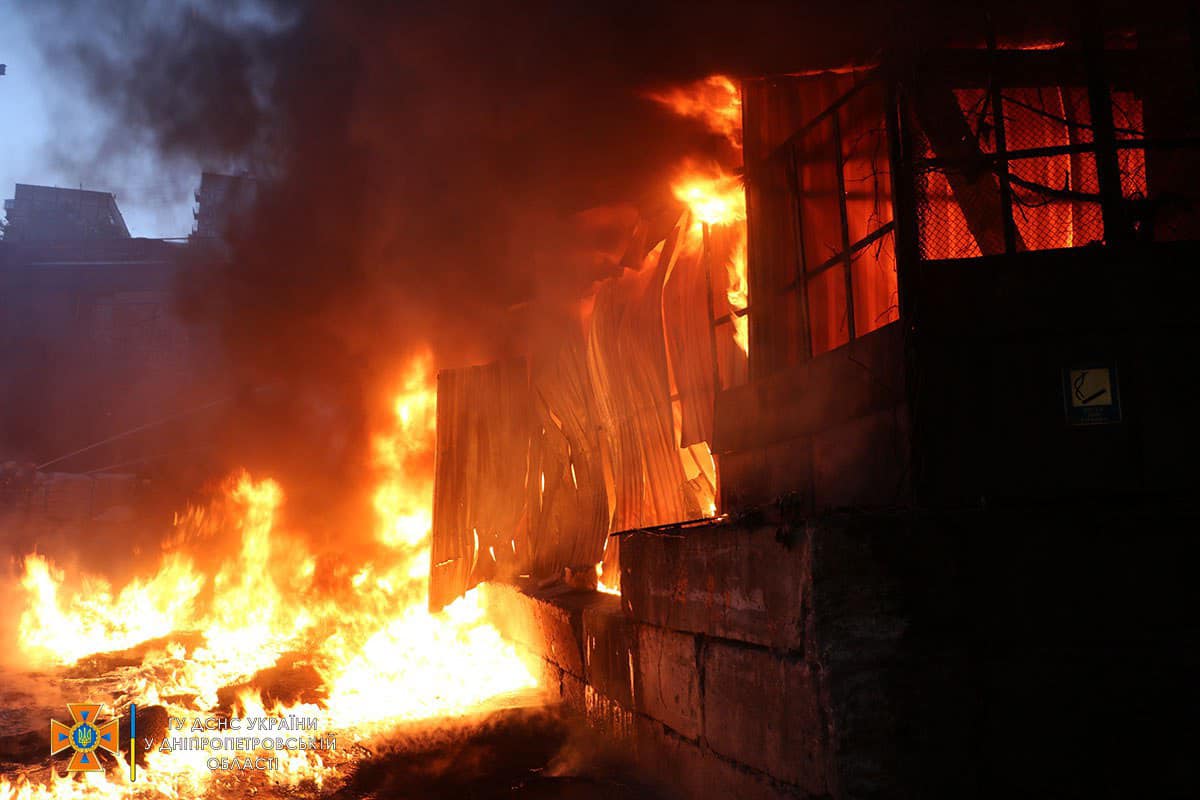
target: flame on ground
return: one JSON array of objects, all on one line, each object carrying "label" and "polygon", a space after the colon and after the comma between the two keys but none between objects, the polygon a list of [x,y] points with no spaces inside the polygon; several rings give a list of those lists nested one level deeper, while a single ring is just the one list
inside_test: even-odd
[{"label": "flame on ground", "polygon": [[[323,732],[359,739],[395,724],[440,720],[472,713],[497,696],[538,685],[529,668],[486,620],[484,604],[476,590],[435,615],[426,608],[436,393],[429,355],[415,358],[401,381],[391,428],[375,439],[375,453],[381,479],[373,499],[379,522],[377,537],[389,557],[355,563],[351,554],[322,557],[309,551],[303,539],[280,528],[279,511],[285,501],[283,488],[271,480],[237,475],[211,509],[183,515],[177,525],[209,528],[230,526],[240,544],[211,576],[202,573],[184,551],[165,552],[152,578],[132,581],[116,593],[105,580],[87,576],[74,582],[46,558],[36,554],[26,557],[21,585],[25,595],[17,646],[31,663],[70,665],[92,654],[126,649],[150,640],[162,640],[125,679],[121,701],[166,706],[174,716],[195,717],[219,709],[218,689],[242,685],[232,710],[235,716],[294,714],[320,718]],[[201,795],[215,778],[205,764],[209,752],[151,752],[135,786],[128,783],[128,768],[76,779],[50,775],[48,784],[0,779],[0,800],[54,797],[124,797],[134,788],[146,796],[183,797]],[[247,680],[291,654],[318,673],[324,697],[286,705],[265,698]],[[277,752],[282,768],[269,779],[291,785],[306,781],[319,786],[333,774],[329,752]],[[172,538],[173,543],[203,539],[203,531],[190,530]]]}]

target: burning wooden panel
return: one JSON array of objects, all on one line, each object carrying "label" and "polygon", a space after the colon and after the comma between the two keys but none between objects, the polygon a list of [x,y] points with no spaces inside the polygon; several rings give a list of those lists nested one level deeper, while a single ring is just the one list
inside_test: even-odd
[{"label": "burning wooden panel", "polygon": [[601,561],[609,528],[610,512],[597,410],[587,363],[586,344],[582,334],[572,329],[533,359],[532,381],[537,428],[531,440],[530,474],[539,476],[536,483],[531,480],[528,492],[528,542],[531,573],[541,576],[558,574],[566,567],[589,567]]},{"label": "burning wooden panel", "polygon": [[677,259],[685,230],[678,225],[666,240],[648,256],[648,262],[640,271],[627,271],[625,275],[602,286],[596,296],[588,342],[588,364],[597,400],[597,409],[610,456],[615,504],[612,528],[622,530],[685,519],[684,475],[676,442],[669,387],[669,375],[663,329],[663,283]]},{"label": "burning wooden panel", "polygon": [[[582,336],[566,321],[541,320],[546,329],[531,355],[523,449],[508,453],[509,464],[523,458],[524,475],[516,524],[491,536],[491,546],[464,506],[477,501],[456,499],[462,493],[484,498],[491,490],[468,488],[473,482],[490,480],[486,471],[457,451],[474,421],[464,408],[475,389],[466,374],[442,375],[439,398],[439,463],[435,496],[433,605],[444,603],[479,579],[518,575],[542,580],[589,572],[602,559],[606,576],[617,573],[616,541],[608,533],[715,515],[718,477],[709,442],[713,436],[715,395],[718,387],[740,385],[748,378],[748,300],[745,196],[740,173],[731,160],[741,156],[739,88],[728,78],[715,76],[677,93],[653,97],[682,115],[697,117],[729,141],[725,159],[710,164],[684,163],[671,189],[683,208],[639,221],[620,264],[623,273],[600,284],[588,304]],[[502,564],[501,549],[514,554],[509,565]],[[452,433],[440,430],[448,424],[463,428]]]},{"label": "burning wooden panel", "polygon": [[642,264],[599,286],[585,333],[567,325],[532,354],[528,374],[523,360],[439,373],[436,482],[434,498],[430,604],[437,609],[482,580],[527,575],[539,581],[587,571],[603,560],[606,574],[616,573],[618,556],[611,531],[686,520],[714,513],[717,477],[707,442],[712,435],[715,371],[711,317],[705,305],[710,295],[702,251],[690,246],[690,217],[686,214],[646,256],[644,238],[633,245],[633,262]]},{"label": "burning wooden panel", "polygon": [[712,282],[701,252],[691,251],[678,258],[664,288],[663,309],[667,344],[672,377],[680,411],[680,446],[684,447],[711,441],[716,376],[714,369],[717,339],[712,328],[713,314],[711,310],[710,287]]},{"label": "burning wooden panel", "polygon": [[533,428],[528,380],[524,360],[515,360],[464,369],[443,371],[438,375],[437,450],[431,554],[430,608],[441,608],[479,581],[478,561],[483,557],[494,561],[497,548],[511,550],[513,538],[524,509],[524,492],[528,481],[527,458]]}]

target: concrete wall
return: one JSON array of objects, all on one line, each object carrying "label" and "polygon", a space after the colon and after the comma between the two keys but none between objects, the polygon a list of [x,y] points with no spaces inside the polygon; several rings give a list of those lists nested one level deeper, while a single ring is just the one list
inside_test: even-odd
[{"label": "concrete wall", "polygon": [[[493,618],[509,636],[543,657],[542,683],[553,697],[632,752],[649,773],[678,797],[767,798],[825,796],[822,737],[817,735],[821,721],[815,710],[812,676],[801,662],[782,661],[763,649],[706,640],[694,634],[642,623],[625,616],[616,597],[600,595],[578,608],[583,592],[567,597],[529,596],[509,587],[490,588]],[[808,712],[806,717],[792,717],[789,705],[774,703],[772,720],[764,727],[754,712],[776,694],[782,700],[784,685]],[[811,764],[792,759],[786,748],[811,741]],[[573,640],[577,626],[583,638]],[[531,636],[516,629],[538,632]],[[545,642],[534,641],[543,633]]]},{"label": "concrete wall", "polygon": [[[873,667],[891,655],[904,628],[879,593],[839,594],[822,575],[821,559],[846,557],[829,549],[830,529],[790,529],[776,523],[753,527],[716,526],[678,536],[632,535],[622,544],[622,597],[575,592],[524,594],[511,587],[489,587],[493,619],[505,635],[543,657],[544,682],[554,696],[630,747],[647,769],[684,798],[810,798],[885,795],[895,767],[888,752],[896,731],[890,707],[880,703],[882,672]],[[849,649],[829,644],[836,639],[856,643]]]},{"label": "concrete wall", "polygon": [[771,503],[787,494],[810,515],[841,508],[885,508],[911,505],[910,463],[912,435],[906,398],[902,329],[891,323],[840,348],[780,370],[763,379],[722,392],[717,396],[713,447],[720,469],[721,510],[735,512]]},{"label": "concrete wall", "polygon": [[790,522],[776,516],[673,533],[627,535],[622,545],[622,597],[573,592],[530,596],[508,587],[492,587],[493,618],[505,634],[543,657],[544,682],[562,702],[629,746],[649,771],[686,798],[883,798],[1055,796],[1176,796],[1190,784],[1193,738],[1175,735],[1200,713],[1194,678],[1200,659],[1194,609],[1200,606],[1200,585],[1192,577],[1200,518],[1192,512],[1028,508],[1022,511],[848,513]]}]

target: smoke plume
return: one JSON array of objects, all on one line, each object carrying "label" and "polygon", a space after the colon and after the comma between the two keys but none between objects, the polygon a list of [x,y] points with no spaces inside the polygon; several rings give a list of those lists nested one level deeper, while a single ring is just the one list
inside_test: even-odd
[{"label": "smoke plume", "polygon": [[871,56],[891,19],[877,9],[859,8],[851,21],[841,11],[788,3],[470,3],[310,2],[306,3],[137,0],[117,3],[48,3],[40,13],[51,35],[49,48],[130,131],[129,141],[149,143],[163,159],[249,170],[264,180],[257,212],[234,225],[230,257],[195,263],[178,289],[181,312],[219,329],[238,396],[222,440],[230,462],[278,476],[290,495],[289,507],[312,520],[344,521],[348,508],[367,508],[357,493],[368,465],[368,433],[388,409],[386,399],[406,358],[428,348],[442,368],[521,353],[539,318],[566,313],[594,282],[612,274],[637,214],[669,205],[671,172],[683,157],[711,158],[728,145],[697,123],[672,116],[646,97],[654,89],[720,72],[736,75],[787,72]]}]

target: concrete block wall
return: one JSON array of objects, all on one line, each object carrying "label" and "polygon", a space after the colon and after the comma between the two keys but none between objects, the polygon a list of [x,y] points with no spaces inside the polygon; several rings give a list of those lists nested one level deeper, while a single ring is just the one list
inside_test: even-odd
[{"label": "concrete block wall", "polygon": [[1200,658],[1193,611],[1200,601],[1200,585],[1195,580],[1197,514],[1144,510],[1127,512],[1027,509],[1018,511],[847,513],[790,523],[762,516],[756,524],[719,524],[665,534],[632,534],[622,542],[622,597],[576,592],[528,595],[510,587],[490,587],[492,618],[507,636],[539,656],[550,694],[629,749],[679,798],[854,798],[1144,796],[1123,787],[1151,786],[1153,796],[1186,796],[1194,758],[1189,739],[1171,734],[1200,712],[1194,677]]},{"label": "concrete block wall", "polygon": [[[592,602],[585,593],[551,596],[524,594],[511,587],[489,587],[490,615],[505,635],[543,658],[543,684],[551,696],[627,749],[672,794],[681,798],[791,798],[827,796],[819,770],[810,773],[808,765],[795,764],[787,749],[811,732],[806,727],[816,724],[815,714],[794,716],[795,706],[814,706],[803,695],[812,690],[808,672],[759,648],[738,646],[638,621],[626,615],[615,597],[599,595]],[[566,605],[582,626],[583,675],[567,663],[574,655],[558,660],[536,641],[536,619],[558,618]],[[759,708],[767,708],[771,717],[764,727]]]},{"label": "concrete block wall", "polygon": [[[512,587],[488,587],[492,618],[504,634],[542,657],[551,695],[630,747],[651,773],[682,797],[825,798],[875,795],[874,774],[891,766],[884,744],[890,734],[887,705],[874,703],[884,674],[870,671],[868,662],[885,657],[903,628],[880,620],[879,593],[839,593],[814,581],[825,567],[814,563],[814,554],[830,555],[824,528],[791,529],[779,523],[756,526],[715,525],[675,536],[632,535],[622,544],[622,597],[575,592],[525,594]],[[817,636],[823,625],[830,635],[864,644],[864,660]],[[813,613],[819,601],[831,610],[827,620]]]}]

